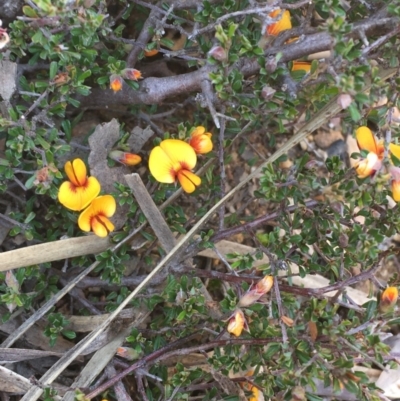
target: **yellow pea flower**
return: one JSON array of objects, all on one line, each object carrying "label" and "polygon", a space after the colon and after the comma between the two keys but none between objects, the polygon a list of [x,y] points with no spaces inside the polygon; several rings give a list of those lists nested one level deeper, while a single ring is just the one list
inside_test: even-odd
[{"label": "yellow pea flower", "polygon": [[58,200],[67,208],[76,211],[80,211],[88,206],[93,199],[100,193],[100,184],[95,177],[87,177],[87,171],[84,162],[80,159],[74,159],[73,162],[69,161],[65,164],[64,169],[69,181],[63,182],[59,189],[58,196]]},{"label": "yellow pea flower", "polygon": [[191,171],[196,166],[197,158],[195,151],[189,144],[183,141],[175,139],[166,139],[160,143],[160,145],[152,149],[149,159],[149,168],[152,175],[158,182],[165,183],[174,183],[178,180],[185,192],[192,193],[201,183],[201,179]]},{"label": "yellow pea flower", "polygon": [[116,200],[110,195],[104,195],[93,200],[89,207],[84,210],[80,215],[78,219],[78,225],[80,229],[86,232],[93,231],[98,237],[105,237],[114,230],[114,225],[109,219],[109,217],[113,216],[116,210]]}]

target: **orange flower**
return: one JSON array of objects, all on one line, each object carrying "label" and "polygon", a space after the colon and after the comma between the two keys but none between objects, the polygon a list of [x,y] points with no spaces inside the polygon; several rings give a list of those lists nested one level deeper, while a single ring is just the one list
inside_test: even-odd
[{"label": "orange flower", "polygon": [[114,150],[109,153],[109,157],[114,160],[125,165],[132,166],[133,166],[140,163],[142,159],[139,155],[134,154],[117,150]]},{"label": "orange flower", "polygon": [[237,309],[231,317],[230,317],[227,328],[227,331],[237,337],[239,337],[241,334],[244,328],[247,329],[247,323],[245,317],[243,313],[240,309]]},{"label": "orange flower", "polygon": [[142,78],[141,72],[139,70],[131,68],[127,68],[122,71],[122,76],[127,79],[137,81],[137,80]]},{"label": "orange flower", "polygon": [[86,232],[90,232],[91,230],[100,237],[105,237],[114,230],[114,225],[108,218],[114,215],[116,208],[116,203],[114,198],[110,195],[105,195],[96,198],[92,202],[88,208],[83,211],[80,215],[78,219],[78,225],[80,229]]},{"label": "orange flower", "polygon": [[195,166],[197,162],[197,157],[195,151],[190,145],[183,141],[175,139],[168,139],[161,142],[160,145],[152,149],[149,159],[149,168],[152,175],[158,182],[165,183],[174,183],[178,180],[185,192],[192,193],[201,183],[201,179],[191,171]]},{"label": "orange flower", "polygon": [[100,185],[98,181],[95,177],[87,177],[87,173],[85,163],[80,159],[76,159],[71,162],[69,161],[65,164],[64,169],[68,177],[69,181],[63,182],[59,189],[58,196],[58,200],[67,208],[76,211],[80,211],[88,206],[93,199],[100,193]]},{"label": "orange flower", "polygon": [[292,28],[290,12],[287,10],[281,11],[283,10],[278,9],[273,11],[269,14],[269,17],[273,18],[277,18],[280,14],[281,15],[279,20],[266,26],[265,33],[269,35],[276,36],[281,32]]},{"label": "orange flower", "polygon": [[380,303],[379,305],[381,312],[385,313],[393,310],[397,302],[399,293],[397,287],[389,287],[385,289],[381,295]]},{"label": "orange flower", "polygon": [[205,154],[209,152],[213,149],[213,144],[211,140],[212,134],[206,131],[203,126],[197,126],[192,132],[189,142],[190,146],[194,149],[197,154]]},{"label": "orange flower", "polygon": [[110,90],[111,88],[114,92],[115,93],[121,90],[123,85],[123,81],[120,75],[112,74],[110,77]]},{"label": "orange flower", "polygon": [[254,286],[241,297],[239,301],[238,306],[242,307],[246,307],[251,305],[260,299],[260,298],[271,290],[274,281],[273,276],[265,276],[264,278],[257,282],[258,283]]},{"label": "orange flower", "polygon": [[292,66],[292,71],[297,71],[302,70],[306,72],[307,73],[309,73],[311,69],[311,64],[310,62],[302,61],[293,61]]}]

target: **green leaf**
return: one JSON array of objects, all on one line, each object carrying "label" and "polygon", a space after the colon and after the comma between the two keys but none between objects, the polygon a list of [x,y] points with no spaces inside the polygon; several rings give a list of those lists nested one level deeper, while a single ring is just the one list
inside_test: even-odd
[{"label": "green leaf", "polygon": [[63,336],[69,339],[75,339],[76,337],[76,333],[74,331],[70,330],[63,330],[62,333]]},{"label": "green leaf", "polygon": [[27,224],[33,220],[35,218],[36,214],[34,212],[30,212],[24,221],[25,224]]},{"label": "green leaf", "polygon": [[50,80],[53,80],[55,77],[58,71],[58,63],[56,61],[52,61],[50,64],[49,76]]},{"label": "green leaf", "polygon": [[38,16],[36,12],[32,7],[26,5],[24,6],[23,6],[22,10],[25,15],[31,18],[38,18]]}]

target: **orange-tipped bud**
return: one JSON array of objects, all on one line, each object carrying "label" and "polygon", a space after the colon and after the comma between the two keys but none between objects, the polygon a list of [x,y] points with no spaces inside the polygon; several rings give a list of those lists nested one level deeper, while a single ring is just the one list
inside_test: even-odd
[{"label": "orange-tipped bud", "polygon": [[114,160],[125,165],[132,166],[139,164],[142,160],[140,156],[135,154],[130,153],[117,150],[114,150],[109,153],[109,157]]},{"label": "orange-tipped bud", "polygon": [[213,149],[213,144],[211,139],[212,135],[211,133],[207,132],[203,126],[197,126],[192,133],[189,141],[189,145],[195,150],[196,154],[205,154],[209,152]]},{"label": "orange-tipped bud", "polygon": [[144,53],[145,57],[152,57],[159,53],[158,49],[151,49],[149,50],[145,50]]},{"label": "orange-tipped bud", "polygon": [[274,280],[273,276],[264,276],[256,285],[255,287],[259,293],[260,292],[263,295],[269,292],[273,286]]},{"label": "orange-tipped bud", "polygon": [[244,328],[247,328],[247,323],[243,312],[239,309],[238,308],[230,318],[228,324],[227,331],[237,337],[239,337],[241,334]]},{"label": "orange-tipped bud", "polygon": [[214,46],[209,50],[208,55],[219,61],[226,61],[227,59],[227,52],[222,46],[216,45],[218,46]]},{"label": "orange-tipped bud", "polygon": [[273,280],[274,280],[272,276],[265,276],[264,278],[257,282],[257,284],[255,285],[241,297],[239,301],[238,306],[242,307],[246,307],[251,305],[258,301],[261,297],[270,291],[273,285]]},{"label": "orange-tipped bud", "polygon": [[128,360],[134,360],[139,359],[140,355],[141,357],[141,352],[139,352],[132,348],[128,347],[119,347],[117,350],[116,354],[121,357]]},{"label": "orange-tipped bud", "polygon": [[122,71],[122,75],[125,79],[137,81],[137,80],[142,78],[141,72],[139,70],[131,68],[127,68]]},{"label": "orange-tipped bud", "polygon": [[123,81],[120,75],[112,74],[110,77],[110,90],[111,88],[114,92],[115,93],[121,90],[123,85]]},{"label": "orange-tipped bud", "polygon": [[397,287],[389,287],[385,289],[381,295],[380,303],[379,307],[380,307],[381,312],[385,313],[393,310],[397,302],[399,293]]}]

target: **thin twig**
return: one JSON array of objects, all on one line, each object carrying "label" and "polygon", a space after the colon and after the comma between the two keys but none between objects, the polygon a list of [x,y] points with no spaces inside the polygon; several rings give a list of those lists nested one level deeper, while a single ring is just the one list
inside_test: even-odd
[{"label": "thin twig", "polygon": [[[225,195],[225,184],[226,176],[224,160],[224,153],[225,145],[224,147],[225,130],[226,124],[225,119],[222,119],[219,134],[218,140],[219,145],[218,150],[219,165],[220,173],[220,197],[222,200]],[[222,205],[219,210],[219,230],[223,230],[224,226],[225,210],[225,205]]]}]

